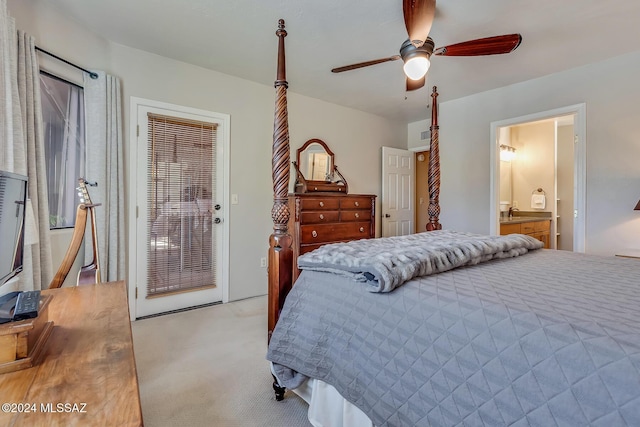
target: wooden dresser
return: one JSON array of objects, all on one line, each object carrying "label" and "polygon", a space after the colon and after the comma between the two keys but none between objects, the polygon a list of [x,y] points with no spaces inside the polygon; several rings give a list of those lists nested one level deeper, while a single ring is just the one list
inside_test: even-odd
[{"label": "wooden dresser", "polygon": [[293,238],[293,281],[297,279],[299,272],[297,265],[297,256],[315,249],[326,243],[344,242],[359,239],[375,237],[375,195],[306,193],[304,194],[289,194],[289,200],[290,218],[288,226],[289,232]]}]

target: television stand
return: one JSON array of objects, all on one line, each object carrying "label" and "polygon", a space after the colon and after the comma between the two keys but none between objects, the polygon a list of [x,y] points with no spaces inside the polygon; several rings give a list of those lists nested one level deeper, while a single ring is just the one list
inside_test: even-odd
[{"label": "television stand", "polygon": [[11,372],[32,367],[37,364],[45,344],[53,329],[53,322],[48,320],[48,311],[49,303],[53,297],[50,295],[41,295],[40,304],[37,317],[30,319],[5,323],[0,325],[0,374]]}]

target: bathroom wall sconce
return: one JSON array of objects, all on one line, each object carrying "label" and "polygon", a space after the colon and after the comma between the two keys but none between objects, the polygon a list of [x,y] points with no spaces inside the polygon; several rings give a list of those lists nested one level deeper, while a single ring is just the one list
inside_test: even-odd
[{"label": "bathroom wall sconce", "polygon": [[500,160],[503,161],[508,161],[508,162],[514,159],[516,155],[516,149],[513,147],[501,144],[500,147]]}]

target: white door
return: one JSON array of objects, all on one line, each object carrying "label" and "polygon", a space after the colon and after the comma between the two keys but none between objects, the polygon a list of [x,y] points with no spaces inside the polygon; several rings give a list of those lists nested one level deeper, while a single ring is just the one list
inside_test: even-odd
[{"label": "white door", "polygon": [[130,275],[135,283],[135,318],[226,300],[228,293],[228,226],[225,220],[226,206],[226,145],[228,148],[229,116],[210,112],[134,98],[131,108],[132,127],[137,128],[137,135],[132,142],[132,206],[138,213],[131,231],[135,241],[135,254]]},{"label": "white door", "polygon": [[413,234],[415,228],[414,224],[415,172],[413,152],[389,147],[382,147],[382,200],[381,204],[382,210],[382,236],[386,237]]}]

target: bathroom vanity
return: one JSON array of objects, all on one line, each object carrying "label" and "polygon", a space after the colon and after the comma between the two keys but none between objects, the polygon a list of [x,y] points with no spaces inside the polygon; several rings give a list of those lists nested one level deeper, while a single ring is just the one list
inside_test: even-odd
[{"label": "bathroom vanity", "polygon": [[550,239],[551,219],[543,217],[514,216],[510,218],[505,218],[500,220],[500,235],[504,235],[517,233],[529,235],[543,242],[544,248],[549,249],[550,247]]}]

